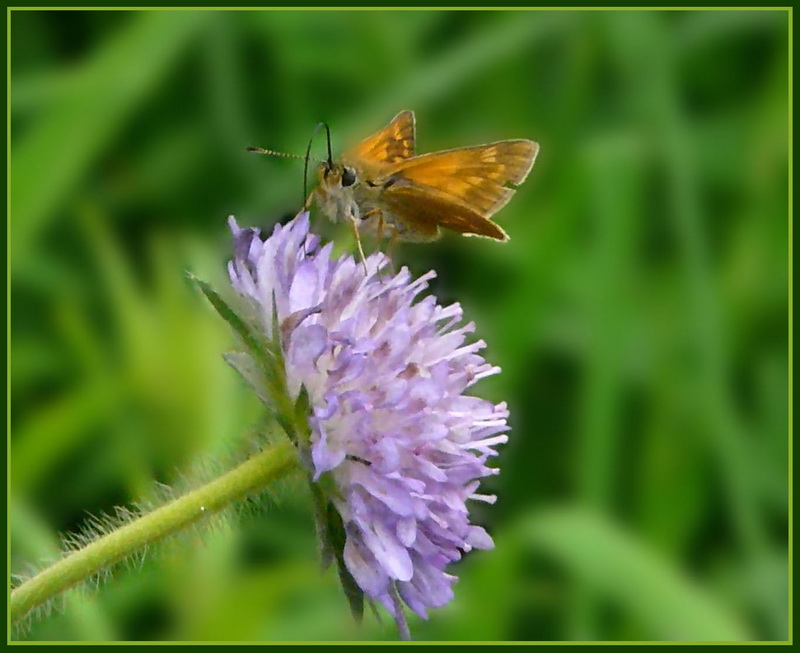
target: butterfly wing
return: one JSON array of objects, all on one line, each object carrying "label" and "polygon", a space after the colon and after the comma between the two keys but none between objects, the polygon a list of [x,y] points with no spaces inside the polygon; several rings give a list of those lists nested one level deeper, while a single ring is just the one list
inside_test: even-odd
[{"label": "butterfly wing", "polygon": [[500,141],[483,145],[453,149],[414,157],[396,162],[384,171],[385,179],[396,182],[386,188],[384,196],[410,187],[433,193],[439,201],[449,201],[453,204],[470,209],[480,217],[489,218],[507,203],[515,191],[505,184],[519,185],[524,181],[532,167],[539,149],[537,144],[529,140],[520,139]]},{"label": "butterfly wing", "polygon": [[451,197],[433,188],[427,188],[406,184],[401,181],[386,188],[381,195],[381,199],[398,231],[402,240],[424,242],[438,238],[440,226],[468,236],[481,236],[500,241],[507,241],[508,237],[504,230],[490,220],[460,202],[454,202]]},{"label": "butterfly wing", "polygon": [[346,161],[355,162],[365,162],[387,164],[392,164],[414,156],[415,146],[415,119],[413,111],[406,110],[398,113],[386,127],[365,139],[345,153],[342,158]]}]

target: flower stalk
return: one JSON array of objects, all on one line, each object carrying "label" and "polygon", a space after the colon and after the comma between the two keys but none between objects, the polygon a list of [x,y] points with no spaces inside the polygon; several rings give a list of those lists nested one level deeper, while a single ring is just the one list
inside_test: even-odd
[{"label": "flower stalk", "polygon": [[13,590],[10,599],[10,611],[12,622],[17,622],[32,610],[45,603],[60,593],[90,578],[96,573],[181,530],[227,507],[237,501],[258,492],[297,468],[296,450],[288,440],[281,440],[254,455],[237,467],[214,480],[115,530],[65,557],[28,580]]}]

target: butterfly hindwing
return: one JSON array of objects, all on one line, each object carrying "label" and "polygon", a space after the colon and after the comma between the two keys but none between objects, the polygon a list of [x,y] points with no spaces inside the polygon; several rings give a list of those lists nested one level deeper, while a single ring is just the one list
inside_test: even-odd
[{"label": "butterfly hindwing", "polygon": [[[465,235],[480,236],[500,241],[508,240],[507,234],[496,224],[460,202],[455,202],[445,194],[435,189],[423,189],[400,182],[384,190],[381,196],[385,205],[392,215],[394,222],[400,222],[407,232],[421,236],[413,239],[423,241],[432,240],[439,236],[439,226]],[[404,239],[410,240],[409,236],[404,233]]]}]

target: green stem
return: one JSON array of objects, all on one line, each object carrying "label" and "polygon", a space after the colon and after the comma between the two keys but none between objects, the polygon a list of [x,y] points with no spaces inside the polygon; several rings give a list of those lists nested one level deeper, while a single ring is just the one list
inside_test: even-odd
[{"label": "green stem", "polygon": [[10,599],[11,622],[16,622],[32,610],[60,593],[89,578],[95,573],[172,534],[191,524],[219,511],[237,500],[261,490],[296,467],[298,461],[293,445],[287,441],[281,441],[255,455],[231,471],[203,486],[121,527],[62,559],[13,590]]}]

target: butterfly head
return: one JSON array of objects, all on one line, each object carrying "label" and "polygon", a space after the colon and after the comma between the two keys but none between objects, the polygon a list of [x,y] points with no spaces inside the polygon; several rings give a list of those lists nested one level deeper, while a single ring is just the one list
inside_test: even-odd
[{"label": "butterfly head", "polygon": [[357,217],[359,213],[358,206],[352,193],[358,180],[357,171],[352,167],[343,163],[325,161],[317,168],[317,186],[313,193],[321,209],[334,223],[347,218]]},{"label": "butterfly head", "polygon": [[334,192],[351,187],[355,184],[358,178],[356,170],[352,167],[342,163],[335,163],[331,161],[325,161],[318,169],[318,182],[320,187]]},{"label": "butterfly head", "polygon": [[357,178],[356,171],[351,167],[339,162],[334,162],[332,155],[330,129],[326,123],[321,122],[316,127],[309,143],[306,155],[306,167],[310,158],[311,144],[319,128],[324,127],[326,131],[327,141],[327,159],[321,162],[317,170],[317,178],[318,184],[317,193],[324,198],[330,196],[342,196],[342,189],[347,189],[354,185]]}]

